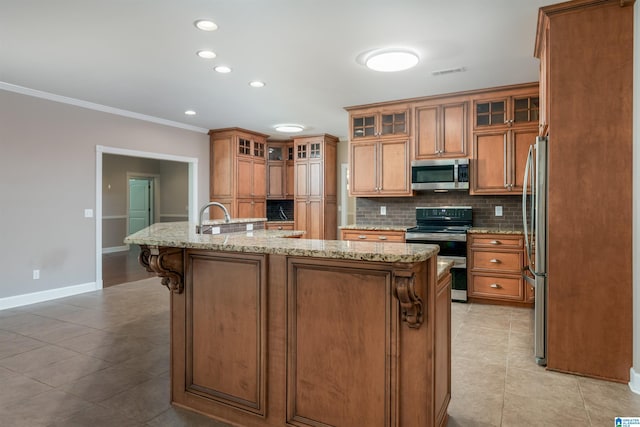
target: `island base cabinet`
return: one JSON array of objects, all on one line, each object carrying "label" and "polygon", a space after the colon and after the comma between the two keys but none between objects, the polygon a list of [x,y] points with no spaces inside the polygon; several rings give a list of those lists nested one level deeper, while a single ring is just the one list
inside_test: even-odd
[{"label": "island base cabinet", "polygon": [[450,300],[446,276],[436,285],[436,257],[414,264],[357,261],[184,249],[184,290],[171,292],[172,403],[234,425],[251,426],[374,426],[387,427],[446,426],[450,393]]}]

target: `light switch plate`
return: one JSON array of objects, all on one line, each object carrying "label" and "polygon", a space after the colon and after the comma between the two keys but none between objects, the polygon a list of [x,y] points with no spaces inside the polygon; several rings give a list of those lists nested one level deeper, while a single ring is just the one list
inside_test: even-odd
[{"label": "light switch plate", "polygon": [[85,209],[84,212],[84,217],[87,218],[92,218],[93,216],[93,209]]},{"label": "light switch plate", "polygon": [[251,223],[250,223],[246,225],[246,231],[252,231],[254,229],[254,225]]},{"label": "light switch plate", "polygon": [[216,227],[212,227],[211,234],[220,234],[221,230],[219,226],[214,226]]},{"label": "light switch plate", "polygon": [[503,207],[501,206],[495,206],[495,216],[503,216]]}]

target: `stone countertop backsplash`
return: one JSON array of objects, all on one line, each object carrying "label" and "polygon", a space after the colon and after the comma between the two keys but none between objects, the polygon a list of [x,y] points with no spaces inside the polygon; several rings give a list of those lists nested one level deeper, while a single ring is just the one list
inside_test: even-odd
[{"label": "stone countertop backsplash", "polygon": [[435,245],[326,240],[285,238],[303,235],[304,231],[278,230],[262,230],[212,235],[212,234],[197,234],[195,224],[186,222],[174,222],[170,223],[157,223],[125,238],[125,243],[160,247],[188,248],[227,252],[256,253],[316,257],[322,258],[404,263],[419,262],[430,258],[438,253],[439,247]]}]

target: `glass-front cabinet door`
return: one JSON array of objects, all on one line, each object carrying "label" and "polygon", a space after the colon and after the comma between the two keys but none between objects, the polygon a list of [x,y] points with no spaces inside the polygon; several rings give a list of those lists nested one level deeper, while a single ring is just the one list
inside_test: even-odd
[{"label": "glass-front cabinet door", "polygon": [[383,137],[406,136],[409,132],[409,108],[398,108],[400,109],[378,111],[369,113],[356,114],[351,116],[351,140],[368,139],[373,139]]}]

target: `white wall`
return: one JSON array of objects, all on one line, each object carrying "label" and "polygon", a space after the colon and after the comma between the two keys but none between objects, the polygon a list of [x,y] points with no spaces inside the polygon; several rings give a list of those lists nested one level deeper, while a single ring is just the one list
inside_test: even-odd
[{"label": "white wall", "polygon": [[[7,301],[15,302],[18,295],[47,292],[68,287],[79,287],[87,291],[96,281],[96,218],[84,218],[84,209],[96,209],[96,145],[198,159],[198,204],[208,199],[209,154],[208,137],[203,131],[189,130],[103,112],[10,91],[0,89],[0,259],[3,275],[0,285],[0,308],[11,306]],[[32,269],[40,269],[40,280],[32,280]]]},{"label": "white wall", "polygon": [[634,69],[633,140],[633,211],[633,308],[633,367],[631,371],[631,377],[630,386],[633,391],[640,394],[640,117],[640,63],[640,2],[636,2],[634,6]]}]

